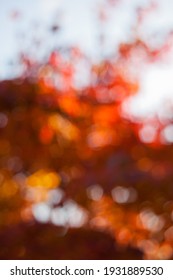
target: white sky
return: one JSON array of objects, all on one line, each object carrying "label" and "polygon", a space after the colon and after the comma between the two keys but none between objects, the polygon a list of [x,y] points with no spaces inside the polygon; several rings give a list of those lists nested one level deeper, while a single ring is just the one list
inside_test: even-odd
[{"label": "white sky", "polygon": [[[12,0],[0,0],[0,19],[1,23],[0,34],[0,79],[4,78],[14,74],[14,68],[8,64],[14,59],[15,55],[18,51],[26,48],[30,49],[31,39],[35,31],[34,23],[41,23],[41,27],[36,27],[45,44],[45,49],[53,47],[53,42],[49,40],[48,33],[42,31],[52,24],[58,13],[63,30],[59,33],[59,37],[55,40],[60,44],[69,44],[78,45],[87,53],[95,57],[100,50],[97,38],[99,33],[96,11],[99,3],[105,2],[102,0]],[[145,72],[142,82],[140,92],[138,96],[131,104],[131,108],[135,114],[149,113],[155,111],[165,98],[173,97],[173,58],[169,58],[164,62],[148,67]],[[136,20],[135,16],[134,7],[141,6],[144,2],[145,6],[150,0],[121,0],[118,10],[112,9],[109,13],[110,20],[105,28],[106,38],[104,53],[108,53],[118,45],[118,42],[127,41],[130,31]],[[173,0],[155,0],[159,5],[158,11],[149,16],[140,32],[143,38],[150,38],[150,42],[154,39],[159,38],[173,26]],[[20,11],[21,17],[15,21],[10,19],[10,15],[14,11]],[[24,33],[24,38],[19,38],[20,33]]]}]

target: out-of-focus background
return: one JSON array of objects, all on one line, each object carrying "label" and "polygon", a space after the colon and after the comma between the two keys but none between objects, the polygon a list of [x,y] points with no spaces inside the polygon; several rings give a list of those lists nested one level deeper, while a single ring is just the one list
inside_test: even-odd
[{"label": "out-of-focus background", "polygon": [[169,0],[164,1],[86,0],[38,0],[32,1],[20,0],[10,1],[1,1],[0,17],[1,21],[0,37],[1,41],[0,64],[0,235],[0,259],[173,259],[173,193],[172,189],[173,169],[173,114],[172,97],[173,51],[172,15],[173,3]]},{"label": "out-of-focus background", "polygon": [[[165,38],[168,32],[172,31],[173,21],[172,13],[173,5],[171,0],[141,1],[137,0],[125,1],[112,0],[113,6],[108,11],[108,6],[104,0],[83,0],[85,1],[75,0],[71,1],[67,0],[38,0],[34,1],[34,8],[32,1],[23,0],[16,0],[12,1],[2,1],[0,15],[2,26],[0,31],[1,41],[1,47],[0,60],[1,68],[0,77],[3,78],[14,76],[19,72],[10,65],[15,60],[15,56],[21,50],[27,50],[28,52],[32,49],[33,39],[41,40],[43,44],[35,55],[38,57],[42,57],[46,54],[48,50],[58,46],[71,45],[79,46],[85,53],[95,59],[103,55],[110,55],[117,47],[120,42],[127,42],[132,35],[132,30],[136,25],[137,19],[135,14],[136,10],[142,8],[147,9],[143,13],[148,17],[144,21],[139,30],[140,38],[149,41],[151,45],[159,45]],[[130,101],[130,109],[136,115],[142,115],[155,112],[165,99],[171,99],[173,90],[172,81],[173,68],[172,65],[172,54],[165,61],[154,65],[150,65],[146,68],[145,74],[142,78],[140,91],[137,97],[133,98],[132,105]],[[49,36],[51,25],[57,24],[62,30],[54,36]],[[105,24],[100,24],[99,19],[99,13],[101,9],[105,12],[107,19]],[[102,32],[105,37],[105,43],[103,48],[100,47],[98,38]]]}]

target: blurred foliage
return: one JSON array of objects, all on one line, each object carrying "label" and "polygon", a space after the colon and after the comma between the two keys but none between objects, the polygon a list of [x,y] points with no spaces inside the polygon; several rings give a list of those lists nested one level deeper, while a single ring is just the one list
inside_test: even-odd
[{"label": "blurred foliage", "polygon": [[[151,119],[147,118],[143,120],[136,119],[123,113],[123,107],[128,97],[137,93],[139,89],[139,83],[132,69],[138,70],[142,60],[155,61],[165,52],[169,46],[168,42],[159,49],[151,48],[138,38],[129,43],[124,43],[120,45],[116,56],[94,64],[76,48],[72,48],[66,52],[60,51],[53,51],[45,62],[41,64],[21,54],[21,64],[23,68],[23,73],[19,79],[0,81],[0,243],[1,249],[0,258],[9,259],[141,259],[171,259],[173,254],[173,190],[172,186],[173,174],[173,126],[172,121],[173,111],[170,104],[155,117]],[[75,66],[84,61],[89,73],[88,84],[84,86],[76,85],[75,80],[80,73]]]}]

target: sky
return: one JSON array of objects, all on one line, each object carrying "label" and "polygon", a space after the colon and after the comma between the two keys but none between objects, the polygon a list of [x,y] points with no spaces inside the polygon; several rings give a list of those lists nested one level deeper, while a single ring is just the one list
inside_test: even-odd
[{"label": "sky", "polygon": [[[94,58],[101,52],[105,55],[109,54],[117,47],[119,42],[127,41],[131,33],[130,31],[135,24],[136,19],[135,14],[135,8],[149,3],[149,0],[121,0],[117,1],[117,8],[110,9],[108,13],[109,17],[109,21],[102,27],[105,33],[106,41],[104,49],[100,49],[98,38],[100,31],[98,19],[98,7],[106,0],[15,0],[0,0],[1,7],[0,14],[1,25],[0,32],[1,43],[0,60],[0,79],[4,79],[12,76],[18,71],[12,63],[15,59],[18,52],[24,49],[29,50],[32,48],[32,40],[34,33],[38,33],[38,38],[41,38],[45,47],[36,52],[42,56],[47,50],[53,48],[56,44],[63,45],[77,45],[85,52],[89,55]],[[151,114],[157,110],[163,103],[165,99],[173,98],[173,55],[169,55],[164,61],[148,66],[141,80],[141,85],[140,90],[136,98],[130,100],[129,107],[133,114],[138,115],[144,115]],[[173,1],[169,0],[155,0],[158,6],[157,11],[150,14],[140,30],[141,37],[148,40],[152,43],[158,42],[163,39],[165,34],[173,27],[173,19],[172,15],[173,7]],[[58,37],[53,40],[49,40],[49,28],[55,22],[64,28],[60,31]]]}]

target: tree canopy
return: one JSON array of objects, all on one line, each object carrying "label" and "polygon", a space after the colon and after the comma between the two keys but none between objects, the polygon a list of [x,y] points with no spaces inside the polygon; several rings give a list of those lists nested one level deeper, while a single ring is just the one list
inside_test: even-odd
[{"label": "tree canopy", "polygon": [[[173,137],[172,108],[169,104],[163,113],[152,118],[147,118],[142,120],[127,116],[123,110],[123,105],[127,98],[137,93],[140,86],[140,82],[131,70],[139,66],[141,59],[146,59],[151,62],[156,61],[164,53],[168,46],[168,42],[162,47],[153,49],[137,37],[130,42],[121,44],[115,57],[106,58],[96,64],[87,59],[77,48],[70,48],[65,52],[55,49],[43,63],[39,63],[22,54],[21,61],[24,70],[21,77],[0,82],[0,241],[1,247],[0,258],[5,259],[104,259],[171,259],[173,252],[173,228],[172,224],[173,214],[173,191],[172,187],[173,171]],[[86,62],[90,73],[87,85],[81,86],[74,84],[77,73],[76,67],[81,60]]]}]

